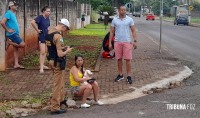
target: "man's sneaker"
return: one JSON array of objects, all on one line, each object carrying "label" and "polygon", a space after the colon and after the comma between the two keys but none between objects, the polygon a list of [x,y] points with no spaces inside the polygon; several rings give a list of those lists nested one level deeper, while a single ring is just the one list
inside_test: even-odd
[{"label": "man's sneaker", "polygon": [[61,114],[66,113],[66,110],[62,109],[59,109],[61,110],[51,111],[51,115]]},{"label": "man's sneaker", "polygon": [[119,74],[115,79],[115,82],[117,82],[123,79],[124,79],[123,75],[120,76]]},{"label": "man's sneaker", "polygon": [[96,103],[96,101],[92,104],[97,105],[101,105],[99,106],[104,105],[104,103],[98,100]]},{"label": "man's sneaker", "polygon": [[85,103],[83,104],[81,104],[81,108],[89,108],[91,106],[89,104]]},{"label": "man's sneaker", "polygon": [[130,76],[127,77],[127,82],[130,84],[132,84],[132,80]]},{"label": "man's sneaker", "polygon": [[60,102],[60,106],[63,105],[65,105],[67,108],[68,104],[67,106],[67,100],[63,100],[65,101]]}]

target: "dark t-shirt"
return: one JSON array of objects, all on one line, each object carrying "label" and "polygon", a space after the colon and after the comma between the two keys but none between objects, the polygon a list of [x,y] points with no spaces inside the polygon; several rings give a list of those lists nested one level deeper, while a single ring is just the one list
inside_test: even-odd
[{"label": "dark t-shirt", "polygon": [[48,28],[50,25],[50,21],[49,17],[45,18],[44,19],[43,15],[41,15],[39,16],[34,19],[37,25],[38,25],[38,29],[43,31],[42,32],[42,33],[39,34],[39,40],[45,40],[46,33],[47,35],[48,33]]}]

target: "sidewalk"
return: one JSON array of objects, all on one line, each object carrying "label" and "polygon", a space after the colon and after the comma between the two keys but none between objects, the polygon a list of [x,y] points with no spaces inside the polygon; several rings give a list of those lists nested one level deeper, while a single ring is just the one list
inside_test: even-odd
[{"label": "sidewalk", "polygon": [[[161,55],[158,51],[158,45],[149,37],[142,33],[138,33],[138,47],[133,53],[134,56],[132,64],[133,73],[132,76],[134,83],[131,85],[127,84],[126,79],[119,82],[114,82],[114,78],[118,75],[117,70],[117,64],[115,59],[108,59],[100,58],[100,64],[98,65],[100,69],[99,72],[95,72],[95,76],[100,86],[100,94],[103,101],[108,102],[110,98],[113,98],[124,94],[133,92],[138,89],[156,82],[175,76],[179,74],[183,71],[187,74],[183,76],[181,74],[181,80],[187,77],[192,73],[184,70],[187,69],[183,66],[176,56],[171,53],[170,51],[163,49]],[[39,74],[39,70],[12,70],[4,79],[0,79],[0,100],[11,99],[20,99],[27,95],[39,96],[47,92],[51,92],[51,87],[52,83],[51,79],[52,75],[50,70],[45,72],[45,74]],[[67,85],[69,85],[69,81],[68,76],[69,72],[66,72],[67,76],[66,77]],[[126,78],[125,65],[123,71]]]}]

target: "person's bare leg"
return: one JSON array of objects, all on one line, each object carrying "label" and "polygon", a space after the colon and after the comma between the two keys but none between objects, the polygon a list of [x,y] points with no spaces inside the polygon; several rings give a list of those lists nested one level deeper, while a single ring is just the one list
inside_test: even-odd
[{"label": "person's bare leg", "polygon": [[90,85],[92,85],[92,87],[94,95],[94,100],[97,102],[99,98],[98,99],[99,95],[99,87],[97,82],[96,81]]},{"label": "person's bare leg", "polygon": [[21,42],[18,46],[20,48],[24,48],[25,46],[25,42]]},{"label": "person's bare leg", "polygon": [[43,73],[44,71],[44,64],[46,56],[46,47],[45,43],[41,43],[39,44],[40,46],[40,73]]},{"label": "person's bare leg", "polygon": [[118,72],[121,76],[122,74],[122,68],[123,64],[122,63],[122,59],[118,59],[117,64],[118,62]]},{"label": "person's bare leg", "polygon": [[87,98],[89,95],[92,89],[92,86],[90,84],[86,85],[80,86],[80,90],[78,94],[75,95],[79,96],[83,96],[82,97],[81,103],[83,103],[81,104],[86,103]]},{"label": "person's bare leg", "polygon": [[131,76],[131,60],[126,60],[126,64],[127,76]]},{"label": "person's bare leg", "polygon": [[14,50],[14,67],[19,67],[20,66],[18,62],[19,54],[19,52],[18,47],[13,46]]},{"label": "person's bare leg", "polygon": [[83,28],[83,21],[81,21],[81,28]]}]

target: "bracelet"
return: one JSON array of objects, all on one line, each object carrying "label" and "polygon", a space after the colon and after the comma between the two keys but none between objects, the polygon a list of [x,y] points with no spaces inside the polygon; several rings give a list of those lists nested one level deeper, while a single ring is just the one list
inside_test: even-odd
[{"label": "bracelet", "polygon": [[134,40],[134,42],[137,42],[137,40]]}]

